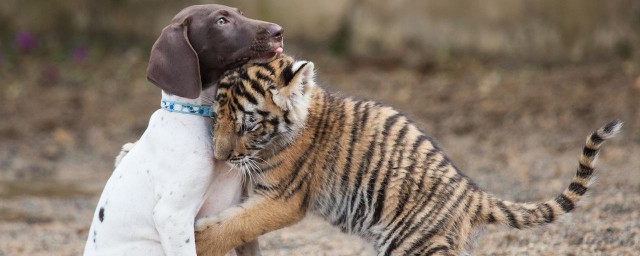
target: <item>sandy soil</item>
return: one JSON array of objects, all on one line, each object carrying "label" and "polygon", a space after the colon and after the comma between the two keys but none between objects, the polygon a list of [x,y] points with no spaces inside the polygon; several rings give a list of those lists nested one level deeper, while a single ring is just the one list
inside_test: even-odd
[{"label": "sandy soil", "polygon": [[[525,201],[545,200],[562,191],[574,173],[579,153],[587,133],[612,119],[620,118],[627,122],[621,135],[606,145],[599,162],[598,180],[589,199],[574,213],[548,228],[519,231],[490,226],[478,241],[475,255],[634,255],[640,251],[640,75],[634,63],[617,63],[545,68],[526,66],[513,67],[469,61],[450,63],[421,71],[349,63],[310,56],[317,63],[320,82],[343,94],[375,99],[391,104],[406,113],[437,139],[456,164],[485,189],[510,200]],[[2,69],[0,75],[9,77],[7,86],[0,87],[0,96],[5,104],[0,111],[0,255],[78,255],[82,250],[93,211],[103,185],[110,174],[113,159],[122,144],[136,139],[142,132],[159,98],[159,91],[144,81],[144,60],[135,57],[113,60],[113,67],[103,63],[102,71],[79,79],[65,72],[59,73],[56,83],[41,83],[44,67],[36,64],[20,69],[33,76]],[[358,238],[342,234],[316,217],[310,216],[299,224],[264,236],[261,241],[265,255],[369,255],[373,253],[367,244]],[[90,66],[86,70],[101,70]]]}]

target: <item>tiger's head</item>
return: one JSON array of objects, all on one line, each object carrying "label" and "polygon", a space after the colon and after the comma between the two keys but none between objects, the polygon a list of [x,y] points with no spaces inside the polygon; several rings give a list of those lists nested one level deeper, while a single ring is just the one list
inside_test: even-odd
[{"label": "tiger's head", "polygon": [[270,62],[261,64],[249,64],[226,72],[218,83],[218,89],[216,94],[214,108],[217,114],[214,130],[214,157],[219,160],[227,160],[232,164],[242,164],[252,160],[260,159],[260,154],[264,149],[275,150],[292,142],[300,130],[304,127],[311,98],[311,89],[315,86],[314,75],[314,63],[306,61],[297,61],[287,55],[280,55]]}]

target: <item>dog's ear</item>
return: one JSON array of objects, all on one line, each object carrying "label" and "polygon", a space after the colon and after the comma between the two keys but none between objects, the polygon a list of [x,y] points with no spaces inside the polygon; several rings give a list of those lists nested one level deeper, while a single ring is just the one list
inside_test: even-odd
[{"label": "dog's ear", "polygon": [[160,36],[153,45],[147,70],[147,79],[165,91],[172,94],[182,97],[194,99],[199,97],[202,87],[199,65],[199,60],[197,54],[189,42],[188,35],[189,19],[185,19],[182,23],[174,23],[164,28]]}]

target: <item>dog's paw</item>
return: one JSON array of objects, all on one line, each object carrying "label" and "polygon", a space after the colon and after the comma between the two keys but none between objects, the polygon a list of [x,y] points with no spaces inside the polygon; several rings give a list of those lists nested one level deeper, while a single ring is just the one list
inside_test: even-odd
[{"label": "dog's paw", "polygon": [[219,226],[221,222],[221,219],[217,216],[208,216],[200,219],[196,220],[195,225],[195,231],[197,232],[201,232],[207,229],[211,228],[215,226]]},{"label": "dog's paw", "polygon": [[136,143],[135,142],[133,143],[127,143],[122,146],[121,150],[115,160],[114,167],[117,167],[125,156],[128,154],[130,150],[134,147]]}]

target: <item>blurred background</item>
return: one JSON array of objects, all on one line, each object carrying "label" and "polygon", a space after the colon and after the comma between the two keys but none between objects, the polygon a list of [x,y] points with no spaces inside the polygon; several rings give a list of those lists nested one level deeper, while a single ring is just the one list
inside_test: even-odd
[{"label": "blurred background", "polygon": [[[405,112],[438,141],[455,163],[482,187],[506,199],[522,201],[544,200],[562,191],[572,176],[585,135],[615,117],[626,121],[622,134],[607,145],[601,157],[599,179],[589,200],[571,216],[545,229],[514,231],[493,227],[479,241],[476,255],[631,255],[640,249],[640,0],[488,0],[410,1],[354,0],[304,1],[287,0],[185,1],[118,0],[104,1],[74,0],[1,0],[0,5],[0,212],[0,255],[78,255],[82,250],[97,199],[112,170],[113,160],[122,144],[137,140],[146,127],[150,114],[157,109],[161,91],[146,80],[145,72],[150,49],[161,30],[179,10],[191,4],[218,3],[239,7],[250,17],[278,23],[285,28],[285,52],[315,62],[320,84],[342,94],[382,101]],[[343,235],[314,216],[297,225],[266,236],[261,240],[265,255],[371,255],[371,250],[359,239]]]}]

